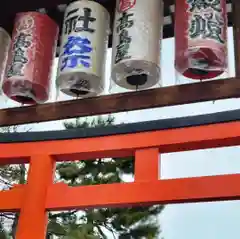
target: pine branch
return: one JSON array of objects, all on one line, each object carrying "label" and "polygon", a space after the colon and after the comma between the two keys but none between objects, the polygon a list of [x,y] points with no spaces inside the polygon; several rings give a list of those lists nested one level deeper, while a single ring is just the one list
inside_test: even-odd
[{"label": "pine branch", "polygon": [[114,230],[110,227],[108,226],[104,223],[104,227],[109,231],[112,233],[114,239],[117,239],[115,235],[115,234]]},{"label": "pine branch", "polygon": [[5,181],[4,179],[0,178],[0,183],[1,183],[10,187],[14,186],[9,182]]},{"label": "pine branch", "polygon": [[94,225],[98,230],[98,231],[102,237],[103,239],[107,239],[106,235],[104,234],[100,226],[101,225],[95,224]]},{"label": "pine branch", "polygon": [[11,213],[1,213],[0,216],[6,218],[7,219],[14,220],[15,218],[15,214]]},{"label": "pine branch", "polygon": [[[138,238],[142,237],[146,238],[156,238],[159,231],[159,225],[153,220],[162,210],[164,206],[151,206],[149,207],[139,207],[135,208],[131,207],[118,209],[114,208],[109,209],[103,208],[96,211],[87,209],[83,210],[84,214],[83,220],[76,220],[71,218],[71,213],[68,219],[66,212],[66,218],[60,214],[58,215],[66,224],[71,221],[73,225],[77,225],[88,228],[87,224],[94,225],[94,229],[98,231],[98,235],[102,238],[106,238],[103,228],[111,233],[114,239],[121,238],[127,239],[128,238]],[[122,183],[122,175],[134,175],[134,157],[127,157],[121,158],[104,159],[98,158],[90,160],[71,163],[62,163],[57,165],[57,171],[59,174],[59,179],[72,186],[93,185],[115,183]],[[107,120],[101,117],[90,120],[79,118],[69,124],[65,124],[65,128],[79,128],[84,129],[88,128],[103,127],[114,124],[114,120],[110,116]],[[86,233],[81,231],[79,235],[84,236],[89,236],[93,232],[91,228]],[[68,229],[72,230],[75,228],[70,228]]]},{"label": "pine branch", "polygon": [[78,212],[78,210],[73,210],[75,211],[67,212],[62,212],[54,214],[49,214],[49,219],[56,219],[58,217],[65,217],[70,216]]}]

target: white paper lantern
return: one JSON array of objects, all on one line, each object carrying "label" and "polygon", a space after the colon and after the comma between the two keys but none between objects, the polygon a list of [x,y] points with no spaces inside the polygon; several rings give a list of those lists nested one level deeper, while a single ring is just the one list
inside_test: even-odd
[{"label": "white paper lantern", "polygon": [[112,67],[111,78],[116,84],[124,88],[132,90],[149,88],[160,82],[160,57],[163,22],[163,2],[160,0],[117,0],[114,28],[112,63]]},{"label": "white paper lantern", "polygon": [[105,61],[108,44],[109,26],[110,19],[108,11],[98,3],[86,0],[72,2],[66,9],[64,17],[64,23],[62,33],[57,82],[57,87],[64,93],[71,96],[80,97],[87,97],[99,95],[104,90],[105,84]]}]

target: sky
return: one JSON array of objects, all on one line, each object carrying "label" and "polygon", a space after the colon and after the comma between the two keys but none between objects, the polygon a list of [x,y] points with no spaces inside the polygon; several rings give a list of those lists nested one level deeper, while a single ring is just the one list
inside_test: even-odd
[{"label": "sky", "polygon": [[[240,231],[240,201],[233,202],[201,203],[174,205],[168,205],[160,216],[159,221],[162,230],[161,239],[162,235],[166,239],[239,239]],[[165,179],[170,178],[193,177],[199,176],[216,175],[235,173],[240,173],[240,147],[223,148],[166,154],[161,155],[161,163],[160,167],[161,177]],[[240,106],[240,99],[230,99],[228,100],[219,100],[215,102],[208,102],[186,105],[167,107],[115,114],[116,119],[116,123],[126,123],[152,120],[210,113],[218,112],[227,110],[238,109]],[[161,66],[162,64],[162,82],[163,86],[189,83],[192,82],[176,74],[174,68],[174,38],[163,40]],[[27,125],[20,128],[23,132],[26,128],[31,128],[32,131],[41,131],[48,130],[63,129],[62,121],[49,122]],[[232,28],[228,28],[229,70],[220,78],[234,77],[234,64],[233,37]],[[106,80],[110,79],[111,61],[111,50],[109,48],[106,67]],[[18,105],[2,96],[0,108],[13,107]],[[54,89],[56,73],[56,66],[54,72],[52,79],[53,85],[53,92],[50,98],[52,102],[56,100],[56,93]],[[112,85],[105,94],[108,94],[125,91]],[[57,100],[65,100],[70,98],[60,95]],[[55,65],[58,63],[56,59]]]}]

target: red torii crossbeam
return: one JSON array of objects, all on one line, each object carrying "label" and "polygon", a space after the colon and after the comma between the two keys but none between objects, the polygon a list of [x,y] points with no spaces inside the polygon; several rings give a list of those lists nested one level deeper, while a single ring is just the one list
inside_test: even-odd
[{"label": "red torii crossbeam", "polygon": [[[44,239],[46,235],[47,221],[47,211],[51,210],[55,211],[62,210],[78,209],[90,207],[122,207],[130,205],[159,204],[215,201],[240,199],[240,174],[176,179],[161,179],[159,171],[160,154],[164,153],[238,145],[240,144],[240,111],[233,111],[201,117],[190,117],[182,119],[167,120],[129,125],[125,131],[116,126],[111,129],[106,128],[100,133],[95,133],[89,137],[85,132],[84,136],[78,136],[84,131],[67,131],[59,133],[60,137],[54,139],[51,132],[41,133],[32,133],[16,134],[0,137],[0,159],[2,163],[30,163],[30,168],[26,185],[18,185],[8,191],[0,192],[0,211],[21,211],[16,235],[16,239]],[[55,170],[55,162],[92,159],[98,157],[108,157],[131,156],[135,154],[135,181],[131,183],[121,183],[117,184],[70,187],[62,183],[53,183],[53,177]],[[26,135],[35,136],[32,143]],[[216,123],[222,119],[227,122]],[[118,133],[111,132],[113,128]],[[143,125],[144,129],[138,126]]]}]

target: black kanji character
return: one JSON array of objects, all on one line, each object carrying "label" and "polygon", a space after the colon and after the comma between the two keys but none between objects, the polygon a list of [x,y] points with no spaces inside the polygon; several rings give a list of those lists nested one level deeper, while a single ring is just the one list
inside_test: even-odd
[{"label": "black kanji character", "polygon": [[191,21],[189,31],[189,37],[193,39],[199,37],[205,38],[203,39],[209,38],[213,39],[223,44],[225,43],[223,39],[222,38],[222,34],[224,23],[224,21],[220,15],[211,13],[207,13],[202,16],[197,14],[193,15],[193,19]]},{"label": "black kanji character", "polygon": [[91,22],[95,22],[96,20],[96,18],[91,17],[91,12],[93,11],[89,8],[84,8],[84,16],[79,16],[78,19],[77,24],[82,21],[83,23],[81,27],[78,27],[76,24],[75,31],[77,32],[82,31],[86,31],[91,33],[95,32],[95,29],[89,28],[89,23]]},{"label": "black kanji character", "polygon": [[15,49],[13,57],[13,63],[18,62],[25,64],[29,61],[28,60],[25,56],[25,53],[23,49],[19,48]]},{"label": "black kanji character", "polygon": [[129,28],[133,26],[134,22],[133,20],[129,20],[129,18],[133,16],[133,14],[129,14],[125,12],[124,12],[121,17],[122,18],[118,19],[119,25],[117,27],[117,32],[121,31],[126,28]]},{"label": "black kanji character", "polygon": [[27,39],[27,38],[31,36],[30,34],[20,33],[16,39],[16,40],[13,47],[16,48],[27,48],[31,45],[31,41]]},{"label": "black kanji character", "polygon": [[[89,28],[89,23],[92,22],[96,21],[96,18],[91,17],[91,12],[93,11],[89,8],[84,8],[84,15],[82,16],[80,16],[76,13],[78,13],[78,9],[74,9],[67,14],[66,18],[67,18],[64,23],[65,27],[64,29],[64,33],[69,35],[70,34],[74,31],[75,32],[86,31],[91,33],[95,32],[95,29]],[[79,28],[78,24],[82,24],[81,28],[80,26]]]},{"label": "black kanji character", "polygon": [[24,64],[20,62],[15,62],[17,63],[12,63],[7,73],[7,77],[9,78],[13,76],[23,76],[22,70],[24,66]]},{"label": "black kanji character", "polygon": [[187,2],[190,6],[190,12],[203,10],[209,8],[211,8],[215,10],[216,11],[221,12],[222,8],[221,5],[220,0],[187,0]]},{"label": "black kanji character", "polygon": [[128,57],[128,52],[130,45],[130,44],[132,40],[130,36],[129,37],[128,32],[127,30],[123,30],[120,34],[119,36],[120,40],[119,38],[119,44],[117,46],[117,50],[115,59],[115,63],[117,63],[123,59],[129,58]]},{"label": "black kanji character", "polygon": [[65,24],[64,34],[70,35],[68,34],[70,34],[74,31],[75,31],[76,24],[77,22],[78,16],[73,16],[71,17],[66,20],[65,19],[64,26]]}]

